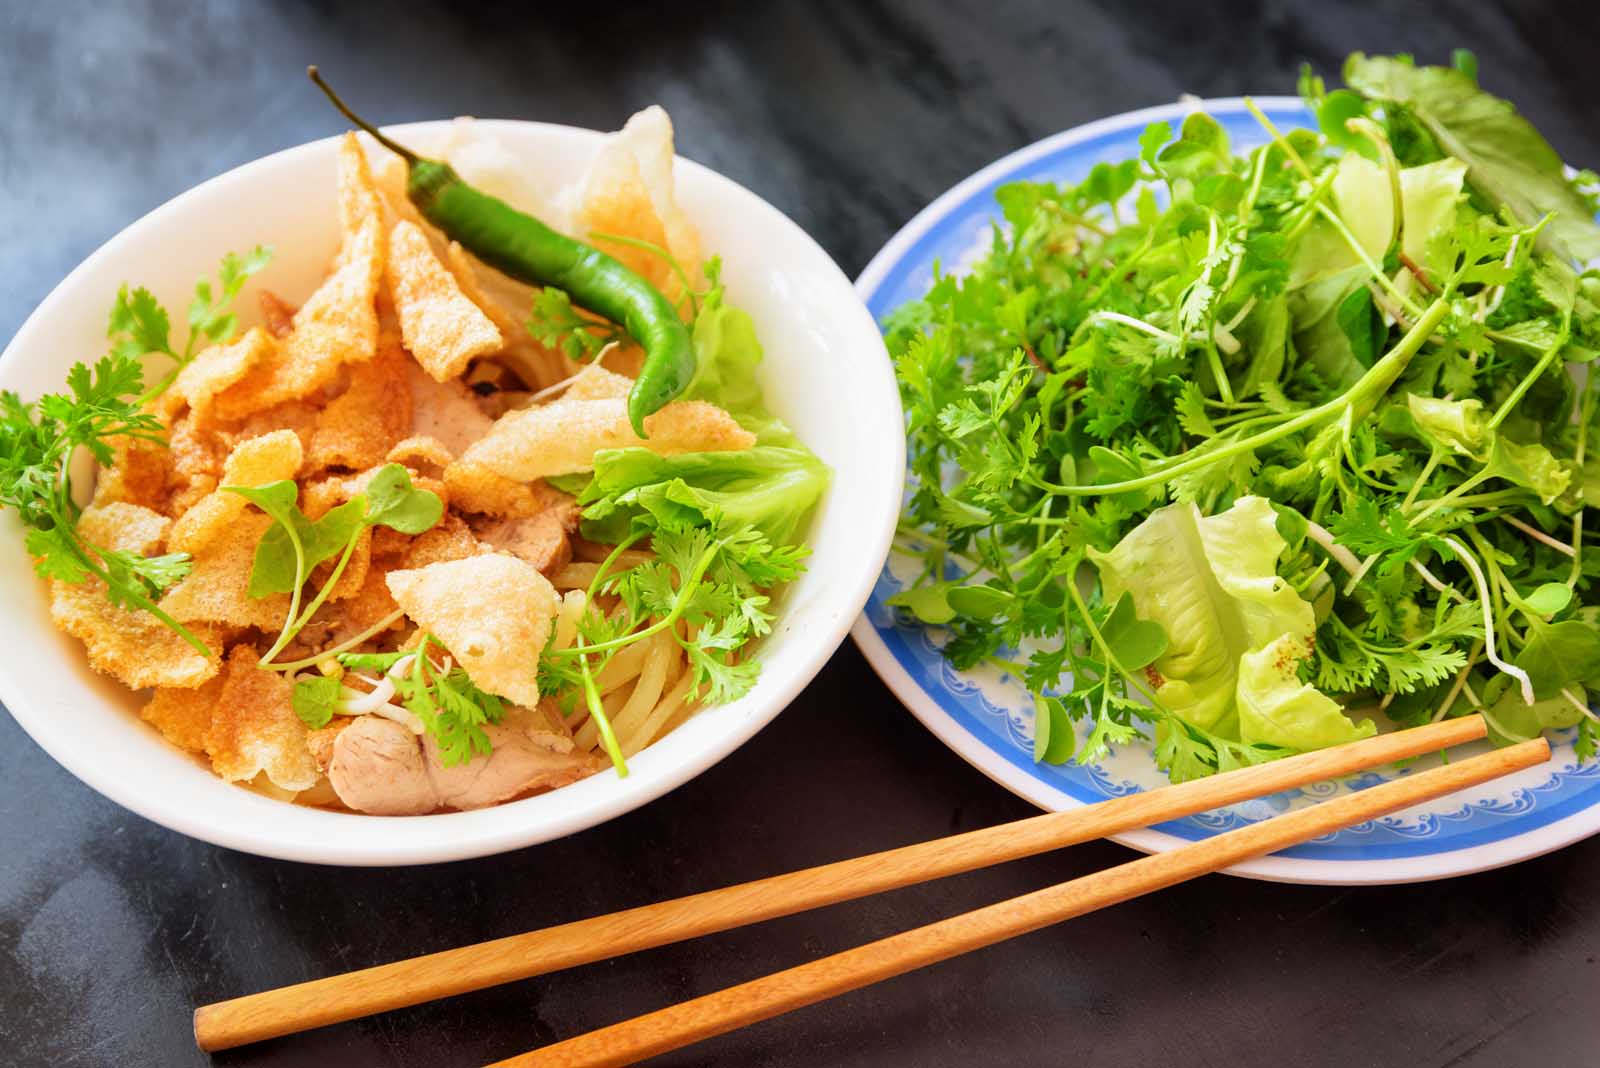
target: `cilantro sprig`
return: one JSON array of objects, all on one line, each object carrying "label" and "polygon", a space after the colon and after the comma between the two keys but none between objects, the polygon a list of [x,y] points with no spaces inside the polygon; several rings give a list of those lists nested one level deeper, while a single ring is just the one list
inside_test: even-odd
[{"label": "cilantro sprig", "polygon": [[161,423],[134,400],[144,385],[139,360],[115,353],[99,359],[92,369],[83,363],[74,364],[67,376],[68,392],[48,394],[29,404],[12,391],[0,392],[0,503],[15,510],[28,529],[25,543],[38,575],[76,585],[97,577],[104,585],[108,599],[120,607],[150,612],[205,656],[211,652],[199,638],[155,604],[161,593],[189,573],[188,554],[167,554],[151,557],[88,543],[76,529],[81,511],[75,502],[69,468],[75,449],[84,448],[101,464],[112,463],[114,442],[118,438],[163,442]]},{"label": "cilantro sprig", "polygon": [[148,400],[163,393],[175,379],[178,371],[192,360],[202,340],[220,344],[231,339],[238,330],[238,317],[231,307],[247,280],[270,264],[274,250],[269,246],[258,246],[243,254],[228,252],[221,261],[215,286],[205,276],[198,280],[185,318],[190,330],[182,350],[175,349],[171,340],[171,316],[147,288],[120,286],[110,313],[107,331],[114,356],[136,360],[153,353],[162,353],[176,362],[176,366],[141,399]]},{"label": "cilantro sprig", "polygon": [[[810,552],[805,546],[776,544],[753,526],[730,527],[715,520],[664,522],[646,512],[603,562],[586,593],[589,601],[603,593],[617,596],[621,611],[609,614],[589,611],[580,620],[575,643],[566,649],[547,648],[540,659],[540,689],[571,710],[581,700],[594,720],[603,745],[620,775],[627,775],[627,765],[595,687],[594,678],[620,649],[666,631],[684,651],[689,675],[687,699],[723,704],[740,698],[754,685],[759,673],[759,663],[740,656],[746,644],[769,633],[773,617],[767,590],[798,577]],[[623,551],[648,536],[655,558],[622,570],[613,570]]]}]

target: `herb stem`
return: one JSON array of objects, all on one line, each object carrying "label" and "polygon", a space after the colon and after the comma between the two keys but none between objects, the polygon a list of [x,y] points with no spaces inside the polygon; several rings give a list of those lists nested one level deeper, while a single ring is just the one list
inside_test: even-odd
[{"label": "herb stem", "polygon": [[1491,608],[1489,591],[1482,569],[1465,545],[1457,538],[1446,534],[1443,539],[1459,557],[1471,576],[1482,607],[1486,658],[1502,672],[1518,680],[1525,703],[1531,705],[1536,702],[1531,681],[1524,670],[1501,659],[1497,652],[1495,619]]},{"label": "herb stem", "polygon": [[290,673],[317,665],[326,660],[348,651],[388,629],[405,615],[404,609],[397,609],[357,635],[314,655],[299,660],[263,665],[274,670]]},{"label": "herb stem", "polygon": [[1151,487],[1263,446],[1308,428],[1369,398],[1373,401],[1387,391],[1422,345],[1444,319],[1449,310],[1447,302],[1441,298],[1430,307],[1384,357],[1377,362],[1345,393],[1321,405],[1305,411],[1274,428],[1211,450],[1200,447],[1185,454],[1188,458],[1168,467],[1126,481],[1096,485],[1065,486],[1043,483],[1051,492],[1069,496],[1108,495]]},{"label": "herb stem", "polygon": [[303,544],[293,522],[281,524],[292,546],[295,556],[295,571],[290,605],[279,637],[270,649],[258,661],[258,666],[265,668],[292,638],[295,631],[293,624],[298,617],[303,585],[307,577],[305,563],[306,558]]}]

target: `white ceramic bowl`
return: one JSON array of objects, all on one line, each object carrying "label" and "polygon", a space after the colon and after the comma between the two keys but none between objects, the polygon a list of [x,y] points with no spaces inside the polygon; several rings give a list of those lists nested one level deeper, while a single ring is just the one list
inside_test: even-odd
[{"label": "white ceramic bowl", "polygon": [[[898,390],[877,327],[837,265],[800,228],[754,194],[699,165],[679,158],[676,171],[679,202],[700,229],[705,251],[722,255],[729,300],[753,314],[767,355],[761,374],[770,404],[833,469],[833,480],[812,527],[809,571],[785,592],[773,635],[762,646],[760,682],[741,701],[705,711],[631,760],[626,780],[609,771],[544,795],[474,812],[391,818],[335,813],[277,802],[226,783],[166,742],[136,717],[140,698],[88,668],[80,645],[50,624],[45,586],[33,576],[14,514],[0,521],[0,698],[23,728],[64,767],[112,800],[175,831],[251,853],[310,862],[353,865],[428,863],[497,853],[585,829],[658,797],[723,758],[778,714],[805,686],[839,645],[866,600],[885,558],[902,497],[904,447]],[[30,317],[0,359],[0,386],[29,398],[61,388],[69,365],[104,353],[106,312],[119,284],[146,284],[179,318],[198,276],[212,271],[223,253],[270,242],[279,254],[240,299],[240,310],[253,310],[258,285],[295,300],[310,294],[337,245],[334,138],[277,153],[214,178],[160,207],[116,236],[69,275]],[[539,123],[487,120],[477,128],[525,161],[543,189],[557,188],[578,177],[602,141],[597,132]],[[418,142],[443,133],[443,122],[394,127],[396,136]]]}]

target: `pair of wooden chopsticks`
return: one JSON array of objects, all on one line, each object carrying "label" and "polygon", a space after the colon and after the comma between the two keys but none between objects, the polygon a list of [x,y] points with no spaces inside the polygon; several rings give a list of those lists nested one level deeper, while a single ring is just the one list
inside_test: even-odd
[{"label": "pair of wooden chopsticks", "polygon": [[[655,904],[203,1006],[193,1016],[197,1044],[205,1051],[219,1050],[517,980],[997,864],[1444,749],[1485,737],[1484,720],[1473,715],[1086,806]],[[1542,738],[1412,774],[1160,854],[1149,856],[846,951],[499,1062],[503,1066],[625,1065],[1162,888],[1541,763],[1550,755]]]}]

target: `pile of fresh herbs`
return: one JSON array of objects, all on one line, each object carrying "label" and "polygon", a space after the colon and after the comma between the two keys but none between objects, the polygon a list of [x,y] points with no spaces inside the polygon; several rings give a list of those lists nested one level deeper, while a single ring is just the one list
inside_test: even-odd
[{"label": "pile of fresh herbs", "polygon": [[959,669],[990,663],[1021,678],[1035,697],[1037,759],[1095,761],[1112,745],[1152,736],[1157,763],[1178,781],[1370,734],[1374,717],[1405,725],[1481,711],[1502,742],[1576,725],[1579,755],[1594,756],[1600,736],[1588,693],[1600,685],[1600,554],[1585,543],[1585,503],[1600,493],[1595,386],[1586,366],[1600,354],[1600,273],[1582,266],[1600,256],[1593,173],[1570,174],[1533,125],[1478,85],[1473,57],[1459,52],[1453,67],[1417,67],[1409,57],[1350,56],[1339,91],[1306,72],[1300,90],[1322,130],[1279,130],[1256,110],[1268,143],[1243,155],[1204,112],[1146,129],[1138,158],[1097,165],[1080,184],[1014,183],[996,193],[1004,218],[983,261],[894,312],[885,329],[903,387],[914,486],[896,549],[921,559],[920,573],[892,602],[918,621],[950,628],[945,654]]}]

